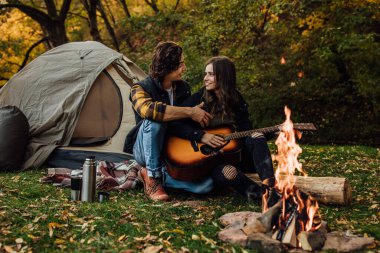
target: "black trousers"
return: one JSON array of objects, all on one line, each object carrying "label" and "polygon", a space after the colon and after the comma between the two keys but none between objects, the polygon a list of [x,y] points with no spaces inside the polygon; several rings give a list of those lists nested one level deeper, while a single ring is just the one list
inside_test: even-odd
[{"label": "black trousers", "polygon": [[242,161],[237,165],[238,169],[244,172],[256,172],[259,176],[262,181],[269,178],[274,178],[274,174],[273,165],[270,152],[267,143],[266,138],[263,136],[255,138],[247,137],[242,140]]}]

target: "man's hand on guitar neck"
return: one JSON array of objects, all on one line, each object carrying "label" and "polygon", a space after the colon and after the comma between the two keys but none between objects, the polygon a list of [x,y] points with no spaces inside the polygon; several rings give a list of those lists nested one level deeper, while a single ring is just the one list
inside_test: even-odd
[{"label": "man's hand on guitar neck", "polygon": [[201,141],[201,142],[210,146],[214,148],[216,148],[224,145],[226,142],[223,137],[213,134],[209,133],[205,133],[202,138]]}]

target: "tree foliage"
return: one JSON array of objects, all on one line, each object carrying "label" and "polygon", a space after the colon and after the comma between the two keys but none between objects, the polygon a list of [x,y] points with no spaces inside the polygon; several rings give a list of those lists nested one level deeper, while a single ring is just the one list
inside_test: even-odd
[{"label": "tree foliage", "polygon": [[[380,103],[379,41],[380,0],[270,0],[149,0],[144,1],[128,0],[72,0],[65,22],[65,31],[70,41],[91,39],[98,40],[124,53],[146,70],[150,61],[152,50],[159,41],[175,40],[184,46],[187,71],[186,79],[197,89],[202,83],[205,60],[214,55],[222,54],[231,57],[237,65],[239,88],[244,94],[250,106],[253,122],[256,127],[272,125],[283,121],[283,106],[288,105],[293,111],[293,120],[298,121],[312,121],[321,129],[312,140],[326,142],[358,142],[376,144],[380,144]],[[28,47],[46,35],[46,30],[24,16],[26,27],[34,27],[33,37],[21,32],[25,26],[18,25],[12,30],[19,30],[18,41],[15,37],[9,39],[7,30],[1,28],[10,21],[0,25],[0,31],[5,35],[1,37],[2,53],[1,76],[7,77],[16,72]],[[23,3],[51,16],[46,4],[50,0],[34,1]],[[15,16],[15,9],[2,9],[1,18]],[[32,52],[33,58],[44,49],[40,47]],[[57,2],[57,6],[62,6],[66,1],[62,0]]]}]

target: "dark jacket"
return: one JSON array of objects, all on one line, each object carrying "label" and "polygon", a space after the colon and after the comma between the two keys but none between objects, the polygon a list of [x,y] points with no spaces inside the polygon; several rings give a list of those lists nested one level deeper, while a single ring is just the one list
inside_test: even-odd
[{"label": "dark jacket", "polygon": [[[167,91],[163,89],[161,83],[154,79],[149,76],[147,78],[135,84],[141,86],[147,94],[151,97],[153,102],[162,102],[168,105],[170,105],[169,97]],[[183,81],[177,81],[173,83],[173,95],[174,93],[173,105],[177,106],[183,103],[191,94],[190,88],[187,82]],[[133,152],[133,146],[136,140],[139,129],[143,118],[136,112],[135,108],[133,108],[135,116],[136,126],[129,132],[125,141],[124,148],[124,152],[131,153]],[[132,102],[133,105],[131,94],[129,98]]]},{"label": "dark jacket", "polygon": [[[191,120],[185,119],[186,120],[181,120],[170,122],[169,127],[170,133],[176,136],[193,141],[200,142],[204,132],[199,124]],[[238,132],[252,129],[252,122],[249,120],[248,105],[244,100],[241,94],[238,91],[239,99],[239,104],[235,108],[235,119],[233,124]],[[203,95],[204,91],[204,87],[202,89],[192,95],[191,97],[187,98],[181,106],[188,106],[192,107],[197,105],[204,101]],[[202,131],[202,134],[195,135],[191,133],[198,132]],[[209,109],[204,106],[203,110],[209,111]]]}]

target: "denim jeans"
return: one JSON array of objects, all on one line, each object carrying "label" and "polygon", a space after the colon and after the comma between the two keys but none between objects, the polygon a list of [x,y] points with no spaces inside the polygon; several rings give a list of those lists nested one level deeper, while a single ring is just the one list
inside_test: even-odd
[{"label": "denim jeans", "polygon": [[167,127],[167,124],[163,122],[157,122],[146,119],[144,119],[140,127],[138,132],[136,141],[133,148],[133,153],[134,157],[138,164],[147,168],[147,172],[149,177],[158,178],[162,177],[162,173],[164,166],[162,155],[163,147],[165,139],[165,135]]}]

